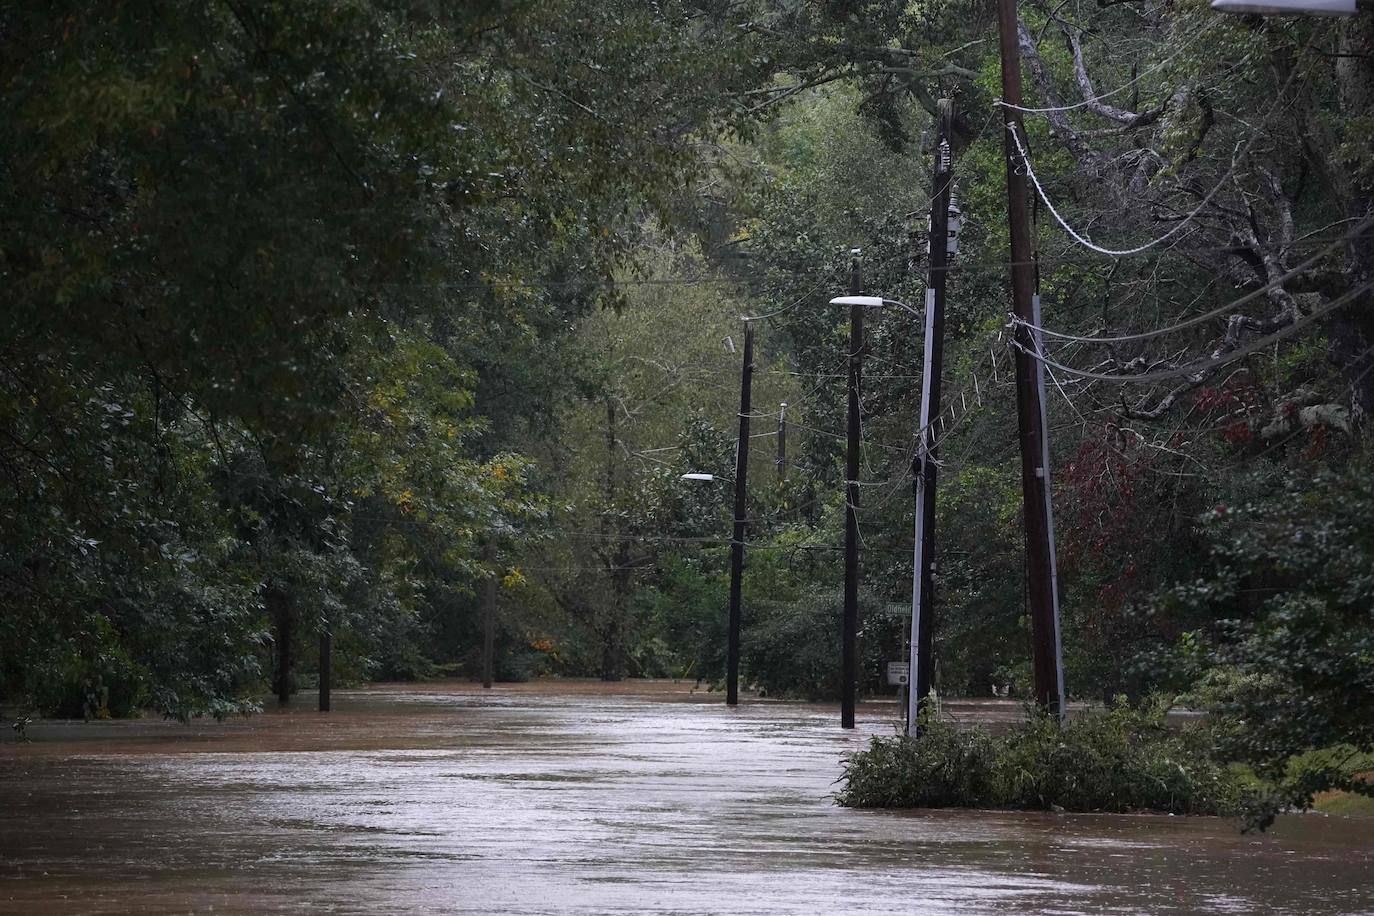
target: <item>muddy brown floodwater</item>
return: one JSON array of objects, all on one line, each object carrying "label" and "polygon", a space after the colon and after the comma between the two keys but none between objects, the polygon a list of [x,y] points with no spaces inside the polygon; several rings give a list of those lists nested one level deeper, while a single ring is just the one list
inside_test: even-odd
[{"label": "muddy brown floodwater", "polygon": [[261,911],[524,914],[1155,913],[1374,913],[1374,819],[1289,816],[1265,837],[1243,836],[1231,820],[958,811],[851,811],[831,803],[842,756],[874,734],[891,734],[890,709],[865,709],[857,733],[845,734],[831,707],[749,701],[734,711],[685,685],[636,683],[610,686],[558,681],[486,691],[462,683],[336,691],[333,714],[314,713],[312,696],[301,695],[296,709],[224,723],[36,723],[30,744],[0,743],[0,911],[15,913]]}]

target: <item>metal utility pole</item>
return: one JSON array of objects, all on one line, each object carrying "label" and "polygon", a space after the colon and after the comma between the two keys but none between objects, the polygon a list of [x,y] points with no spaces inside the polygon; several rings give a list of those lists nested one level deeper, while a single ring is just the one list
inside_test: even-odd
[{"label": "metal utility pole", "polygon": [[[1062,718],[1065,712],[1054,555],[1051,541],[1053,532],[1050,503],[1048,457],[1042,386],[1037,386],[1037,364],[1030,353],[1038,344],[1025,324],[1017,323],[1015,363],[1027,559],[1028,592],[1031,618],[1034,693],[1037,703]],[[1022,101],[1016,0],[998,0],[1004,127],[1004,140],[1011,250],[1011,272],[1014,315],[1028,323],[1038,323],[1033,295],[1034,275],[1025,172],[1013,135],[1025,137],[1020,112]]]},{"label": "metal utility pole", "polygon": [[497,591],[497,579],[494,565],[495,553],[493,545],[489,541],[484,547],[484,557],[487,575],[483,582],[483,598],[482,602],[483,622],[483,655],[482,659],[483,687],[488,689],[492,687],[494,675],[494,649]]},{"label": "metal utility pole", "polygon": [[949,257],[949,219],[953,178],[950,140],[953,118],[953,100],[943,99],[938,101],[937,138],[932,183],[929,244],[929,270],[925,302],[923,376],[918,449],[912,464],[914,509],[914,548],[912,618],[910,640],[910,688],[907,699],[906,732],[911,734],[931,693],[933,670],[933,614],[937,461],[936,430],[931,427],[932,418],[940,416],[945,296]]},{"label": "metal utility pole", "polygon": [[731,554],[729,609],[727,640],[727,705],[738,706],[739,685],[742,578],[746,529],[746,484],[750,436],[749,427],[753,362],[753,323],[746,321],[745,328],[739,416],[739,437],[736,450],[734,503]]},{"label": "metal utility pole", "polygon": [[319,645],[319,688],[318,707],[320,712],[329,712],[331,707],[331,677],[332,633],[330,621],[326,620],[322,622]]},{"label": "metal utility pole", "polygon": [[[863,305],[850,305],[850,344],[849,349],[846,466],[846,520],[844,554],[844,602],[842,624],[842,696],[841,723],[843,728],[854,728],[857,685],[857,652],[859,564],[858,551],[858,518],[860,462],[860,397],[864,335]],[[862,291],[859,249],[853,249],[849,294],[857,297]]]},{"label": "metal utility pole", "polygon": [[786,446],[786,402],[781,402],[780,407],[777,440],[777,473],[779,482],[786,481],[788,472]]}]

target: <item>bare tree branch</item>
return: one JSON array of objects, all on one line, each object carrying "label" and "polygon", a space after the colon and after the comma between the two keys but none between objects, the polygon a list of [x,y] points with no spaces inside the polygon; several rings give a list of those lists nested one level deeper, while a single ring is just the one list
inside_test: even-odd
[{"label": "bare tree branch", "polygon": [[[1029,70],[1038,93],[1046,108],[1058,108],[1062,107],[1038,48],[1024,21],[1018,17],[1018,30],[1020,50]],[[1076,159],[1084,162],[1095,161],[1097,157],[1088,147],[1070,123],[1066,114],[1061,111],[1046,111],[1045,115],[1052,131],[1070,150]]]},{"label": "bare tree branch", "polygon": [[1147,125],[1157,120],[1165,110],[1165,105],[1160,105],[1153,109],[1140,113],[1115,107],[1104,102],[1099,98],[1086,70],[1081,43],[1072,30],[1066,26],[1061,27],[1072,56],[1075,78],[1086,108],[1099,115],[1122,124],[1128,129]]}]

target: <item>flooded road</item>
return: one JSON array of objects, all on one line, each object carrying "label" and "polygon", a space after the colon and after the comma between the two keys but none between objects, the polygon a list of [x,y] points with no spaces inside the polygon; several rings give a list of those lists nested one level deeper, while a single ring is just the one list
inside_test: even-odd
[{"label": "flooded road", "polygon": [[1374,913],[1374,819],[1290,816],[1266,837],[1241,836],[1231,820],[970,812],[861,812],[837,808],[830,800],[842,755],[863,745],[868,734],[891,734],[890,710],[865,709],[856,735],[841,733],[835,708],[753,701],[729,711],[716,695],[689,694],[690,685],[548,682],[486,691],[463,683],[336,691],[334,713],[314,713],[313,696],[301,695],[295,710],[225,723],[36,723],[31,744],[0,743],[0,913],[263,911],[525,914],[680,913]]}]

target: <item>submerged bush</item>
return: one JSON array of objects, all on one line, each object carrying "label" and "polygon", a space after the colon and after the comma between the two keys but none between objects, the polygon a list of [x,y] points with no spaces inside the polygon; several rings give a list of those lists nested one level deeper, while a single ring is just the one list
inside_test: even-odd
[{"label": "submerged bush", "polygon": [[874,738],[868,748],[849,757],[838,802],[849,807],[950,807],[1072,810],[1121,813],[1141,811],[1209,815],[1238,814],[1246,796],[1241,777],[1215,759],[1208,736],[1200,729],[1175,730],[1166,725],[1163,706],[1140,711],[1121,704],[1103,713],[1085,715],[1060,727],[1051,717],[1035,712],[1028,721],[999,734],[947,723],[933,723],[921,738]]}]

